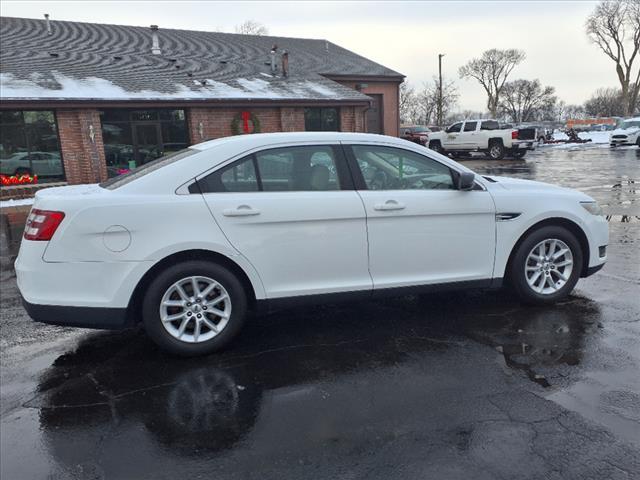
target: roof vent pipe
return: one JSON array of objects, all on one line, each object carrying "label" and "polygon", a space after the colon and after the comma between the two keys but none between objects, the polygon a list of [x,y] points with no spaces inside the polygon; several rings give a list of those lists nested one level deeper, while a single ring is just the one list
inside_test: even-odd
[{"label": "roof vent pipe", "polygon": [[276,54],[277,48],[278,48],[276,44],[274,44],[270,52],[270,65],[271,73],[272,75],[276,75],[277,68],[276,65]]},{"label": "roof vent pipe", "polygon": [[52,31],[51,24],[49,18],[49,14],[45,12],[44,16],[46,23],[46,27],[47,33],[48,35],[52,35]]},{"label": "roof vent pipe", "polygon": [[152,46],[151,50],[152,54],[156,55],[160,55],[162,53],[159,44],[159,40],[157,30],[158,32],[158,26],[156,25],[152,25],[150,26],[152,33]]},{"label": "roof vent pipe", "polygon": [[282,53],[282,73],[283,77],[288,77],[289,71],[289,61],[288,57],[289,55],[288,53],[285,49]]}]

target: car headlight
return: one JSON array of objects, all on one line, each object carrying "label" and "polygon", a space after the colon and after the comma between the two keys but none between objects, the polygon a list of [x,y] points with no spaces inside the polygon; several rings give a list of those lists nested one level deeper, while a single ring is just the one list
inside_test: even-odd
[{"label": "car headlight", "polygon": [[595,215],[599,216],[603,215],[603,211],[599,204],[595,201],[586,201],[584,202],[580,202],[581,206],[586,210],[593,215]]}]

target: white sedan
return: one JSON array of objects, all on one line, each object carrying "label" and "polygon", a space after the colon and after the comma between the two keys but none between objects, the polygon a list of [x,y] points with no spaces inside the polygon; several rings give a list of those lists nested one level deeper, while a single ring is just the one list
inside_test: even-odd
[{"label": "white sedan", "polygon": [[631,145],[635,145],[640,146],[640,117],[631,118],[624,121],[614,130],[610,132],[609,138],[610,146],[613,147]]},{"label": "white sedan", "polygon": [[39,322],[97,328],[124,328],[142,322],[148,334],[164,349],[180,355],[202,355],[224,346],[238,333],[248,312],[265,306],[332,301],[343,298],[467,288],[497,288],[508,282],[525,303],[550,303],[569,295],[578,280],[599,270],[607,260],[608,226],[595,200],[579,192],[532,181],[480,176],[432,150],[400,139],[368,134],[312,132],[246,135],[212,140],[157,160],[102,184],[51,188],[37,192],[16,263],[17,281],[28,313]]}]

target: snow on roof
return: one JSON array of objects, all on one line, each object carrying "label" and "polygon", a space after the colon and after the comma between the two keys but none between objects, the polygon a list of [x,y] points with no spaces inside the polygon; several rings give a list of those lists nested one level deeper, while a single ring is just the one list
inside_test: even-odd
[{"label": "snow on roof", "polygon": [[207,79],[200,81],[195,80],[192,87],[177,83],[173,85],[173,91],[141,90],[128,90],[108,79],[96,77],[78,78],[69,77],[53,70],[50,79],[39,73],[33,73],[27,78],[16,78],[12,73],[0,73],[0,99],[57,99],[128,100],[137,99],[141,100],[236,99],[266,100],[273,99],[346,100],[369,100],[365,96],[334,82],[321,78],[313,80],[306,79],[268,80],[261,78],[240,78],[224,82]]}]

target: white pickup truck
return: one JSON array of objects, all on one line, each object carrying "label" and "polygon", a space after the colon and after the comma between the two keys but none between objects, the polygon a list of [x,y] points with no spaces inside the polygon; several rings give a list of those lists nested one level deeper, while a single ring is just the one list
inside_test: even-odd
[{"label": "white pickup truck", "polygon": [[492,160],[501,160],[506,154],[516,158],[522,158],[528,150],[534,150],[536,141],[536,128],[530,128],[517,129],[511,128],[501,128],[497,120],[483,119],[467,120],[455,123],[442,131],[429,133],[429,148],[444,154],[457,154],[473,152],[486,152]]}]

